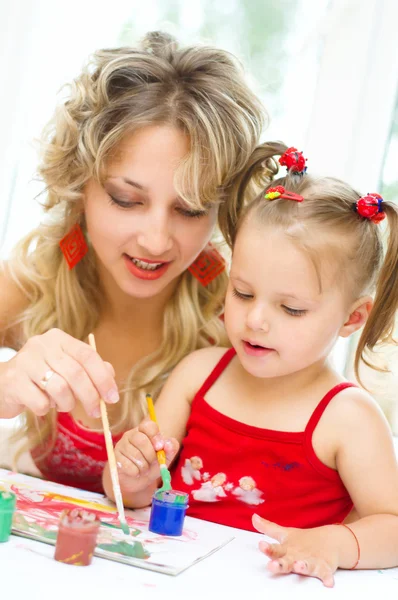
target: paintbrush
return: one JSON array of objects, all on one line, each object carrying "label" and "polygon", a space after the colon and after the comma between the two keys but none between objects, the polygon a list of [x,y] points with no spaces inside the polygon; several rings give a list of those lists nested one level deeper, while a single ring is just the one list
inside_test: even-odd
[{"label": "paintbrush", "polygon": [[[129,535],[130,531],[126,521],[122,496],[120,487],[118,474],[112,438],[108,418],[106,404],[102,397],[100,399],[100,407],[102,423],[104,434],[107,454],[112,484],[113,491],[119,519],[122,531],[127,535]],[[89,345],[96,351],[96,345],[94,336],[91,332],[88,337]]]},{"label": "paintbrush", "polygon": [[[163,484],[161,488],[158,489],[158,492],[167,491],[171,490],[171,476],[170,472],[167,467],[166,460],[166,456],[164,450],[160,450],[156,452],[158,461],[160,468],[160,472]],[[146,394],[147,403],[149,416],[153,422],[157,423],[156,415],[152,398],[151,394]]]}]

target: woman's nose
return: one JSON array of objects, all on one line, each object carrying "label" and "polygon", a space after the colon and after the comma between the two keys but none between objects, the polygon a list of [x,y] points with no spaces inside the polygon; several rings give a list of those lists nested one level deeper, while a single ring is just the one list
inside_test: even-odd
[{"label": "woman's nose", "polygon": [[160,257],[172,249],[173,242],[171,229],[171,225],[167,216],[158,216],[147,219],[137,238],[137,243],[153,257]]}]

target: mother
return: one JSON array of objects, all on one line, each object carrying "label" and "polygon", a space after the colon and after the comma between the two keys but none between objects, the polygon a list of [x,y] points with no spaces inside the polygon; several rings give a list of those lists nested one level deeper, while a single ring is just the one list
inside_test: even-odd
[{"label": "mother", "polygon": [[[10,261],[3,266],[0,282],[0,344],[19,351],[9,362],[0,365],[0,417],[10,418],[23,413],[25,424],[20,434],[44,478],[98,491],[106,458],[104,438],[98,421],[100,396],[107,400],[115,442],[142,419],[144,391],[157,396],[170,370],[189,352],[213,343],[226,344],[221,315],[227,276],[217,251],[217,219],[225,233],[241,212],[236,200],[241,175],[259,139],[265,117],[261,104],[247,86],[238,62],[229,53],[209,47],[178,48],[174,40],[164,33],[148,33],[140,49],[124,48],[98,51],[70,88],[70,92],[46,131],[40,173],[46,185],[45,217],[42,223],[18,244]],[[91,330],[95,334],[98,354],[85,343]],[[203,263],[211,267],[203,272]]]}]

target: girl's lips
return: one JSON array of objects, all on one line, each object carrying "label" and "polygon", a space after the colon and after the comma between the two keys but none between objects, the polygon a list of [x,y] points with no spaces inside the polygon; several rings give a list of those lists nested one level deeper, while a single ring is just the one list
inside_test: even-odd
[{"label": "girl's lips", "polygon": [[154,270],[143,269],[134,263],[128,255],[124,254],[123,259],[128,270],[132,275],[140,279],[145,280],[155,280],[160,278],[164,275],[168,268],[171,263],[169,262],[157,261],[153,261],[145,259],[138,259],[138,257],[133,257],[139,260],[141,260],[150,264],[154,264],[163,263],[163,264]]},{"label": "girl's lips", "polygon": [[250,356],[263,357],[268,355],[273,352],[274,352],[274,349],[265,347],[252,345],[250,342],[243,340],[243,347],[246,354]]}]

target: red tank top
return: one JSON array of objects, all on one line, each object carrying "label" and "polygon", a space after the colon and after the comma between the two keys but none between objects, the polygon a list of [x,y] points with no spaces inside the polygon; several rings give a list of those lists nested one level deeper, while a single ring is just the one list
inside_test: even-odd
[{"label": "red tank top", "polygon": [[250,520],[254,512],[265,518],[284,526],[309,528],[343,521],[353,507],[352,501],[337,471],[326,466],[317,458],[312,445],[312,434],[324,411],[334,396],[354,384],[341,383],[328,392],[315,409],[304,431],[298,432],[287,432],[264,429],[241,423],[217,411],[206,402],[205,395],[236,354],[232,347],[223,356],[194,398],[180,455],[172,470],[173,489],[190,492],[188,515],[242,529],[254,530]]},{"label": "red tank top", "polygon": [[[102,480],[102,474],[107,458],[105,439],[103,433],[90,430],[85,428],[73,419],[69,413],[57,413],[57,428],[55,442],[49,453],[43,458],[39,458],[40,454],[46,449],[46,442],[32,450],[31,454],[34,461],[44,478],[62,484],[92,491],[103,493]],[[114,445],[121,438],[122,434],[113,437]]]}]

